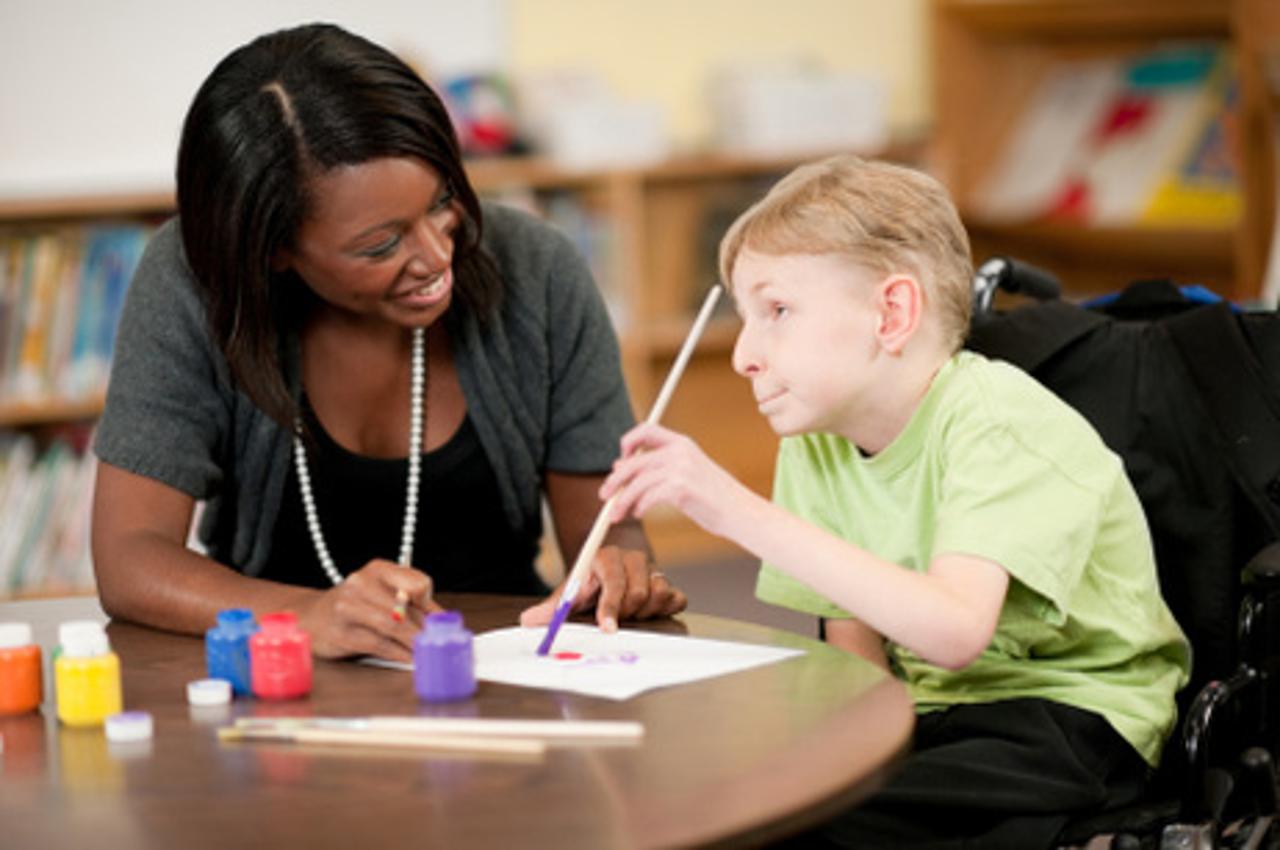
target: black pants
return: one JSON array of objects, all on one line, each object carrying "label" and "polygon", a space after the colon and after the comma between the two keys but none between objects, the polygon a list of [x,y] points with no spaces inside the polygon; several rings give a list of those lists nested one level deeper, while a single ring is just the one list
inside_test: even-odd
[{"label": "black pants", "polygon": [[902,768],[881,791],[856,808],[842,814],[813,831],[784,842],[778,847],[937,848],[1000,848],[1027,850],[1050,847],[1070,818],[1124,805],[1141,797],[1150,770],[1141,757],[1099,714],[1039,699],[1021,699],[981,705],[960,706],[918,716],[913,749]]}]

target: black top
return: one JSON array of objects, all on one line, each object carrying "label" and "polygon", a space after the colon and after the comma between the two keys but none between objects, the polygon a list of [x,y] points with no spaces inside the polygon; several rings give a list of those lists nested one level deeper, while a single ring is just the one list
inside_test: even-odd
[{"label": "black top", "polygon": [[[543,220],[510,208],[484,203],[483,249],[497,265],[504,287],[500,308],[484,315],[461,299],[455,299],[443,317],[466,409],[495,476],[509,527],[530,528],[540,524],[545,472],[603,475],[616,459],[619,441],[634,421],[621,370],[618,344],[600,293],[585,263],[565,234]],[[248,576],[259,576],[272,551],[292,453],[292,433],[265,414],[238,386],[209,329],[206,305],[184,254],[176,217],[161,227],[149,242],[128,290],[117,333],[105,409],[95,428],[94,449],[100,461],[154,480],[204,503],[197,534],[212,558]],[[278,350],[284,383],[294,397],[301,397],[301,344],[296,328],[281,326]]]},{"label": "black top", "polygon": [[[413,565],[431,575],[436,591],[479,592],[541,595],[548,590],[533,568],[541,532],[540,526],[512,529],[504,513],[496,478],[468,414],[454,436],[437,449],[422,455]],[[408,459],[375,459],[351,453],[332,440],[303,399],[303,409],[315,441],[307,448],[307,461],[322,534],[339,572],[347,576],[375,557],[396,561],[400,545],[408,475]],[[291,463],[269,560],[260,577],[290,584],[327,588],[332,585],[320,564],[305,521],[296,467]]]}]

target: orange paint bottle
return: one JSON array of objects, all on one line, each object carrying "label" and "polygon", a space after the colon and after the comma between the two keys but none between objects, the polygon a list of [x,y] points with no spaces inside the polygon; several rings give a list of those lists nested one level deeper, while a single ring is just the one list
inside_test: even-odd
[{"label": "orange paint bottle", "polygon": [[42,701],[42,664],[40,647],[34,643],[31,626],[26,623],[9,622],[0,624],[0,715],[22,714],[37,709]]}]

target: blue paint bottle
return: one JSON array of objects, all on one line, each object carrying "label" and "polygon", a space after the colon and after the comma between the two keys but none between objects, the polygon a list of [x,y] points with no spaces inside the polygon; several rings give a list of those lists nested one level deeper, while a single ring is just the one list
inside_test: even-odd
[{"label": "blue paint bottle", "polygon": [[415,689],[420,698],[429,702],[444,702],[469,698],[475,693],[476,686],[471,632],[465,628],[461,612],[445,611],[427,615],[423,630],[414,639],[414,679]]},{"label": "blue paint bottle", "polygon": [[206,632],[206,658],[208,677],[229,680],[236,695],[246,696],[251,693],[249,639],[259,628],[251,611],[245,607],[221,610],[217,616],[217,625]]}]

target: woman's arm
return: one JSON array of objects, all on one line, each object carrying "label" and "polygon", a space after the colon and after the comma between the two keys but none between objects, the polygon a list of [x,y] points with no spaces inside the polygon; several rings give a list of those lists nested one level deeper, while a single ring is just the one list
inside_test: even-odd
[{"label": "woman's arm", "polygon": [[853,619],[826,619],[824,623],[825,641],[831,645],[860,656],[886,670],[890,669],[888,660],[884,647],[884,638],[861,622]]},{"label": "woman's arm", "polygon": [[[277,610],[293,610],[312,639],[313,653],[324,658],[369,653],[408,661],[421,612],[430,607],[430,580],[418,570],[406,570],[386,561],[373,561],[328,592],[247,577],[187,548],[186,542],[194,506],[193,499],[176,489],[106,463],[98,463],[92,519],[92,552],[102,608],[111,616],[177,632],[199,634],[214,624],[218,610],[245,606],[259,615]],[[403,589],[414,603],[418,614],[405,622],[396,622],[391,615],[398,591]]]},{"label": "woman's arm", "polygon": [[[642,619],[673,615],[687,606],[686,596],[670,584],[664,575],[653,570],[653,554],[639,520],[627,519],[612,525],[593,563],[591,574],[578,594],[577,608],[586,608],[598,592],[596,604],[597,620],[605,630],[615,629],[618,619]],[[597,494],[605,476],[548,472],[546,477],[545,492],[551,511],[558,545],[567,565],[572,565],[602,506]],[[520,620],[526,625],[538,625],[549,620],[559,596],[558,588],[548,599],[526,611]]]}]

